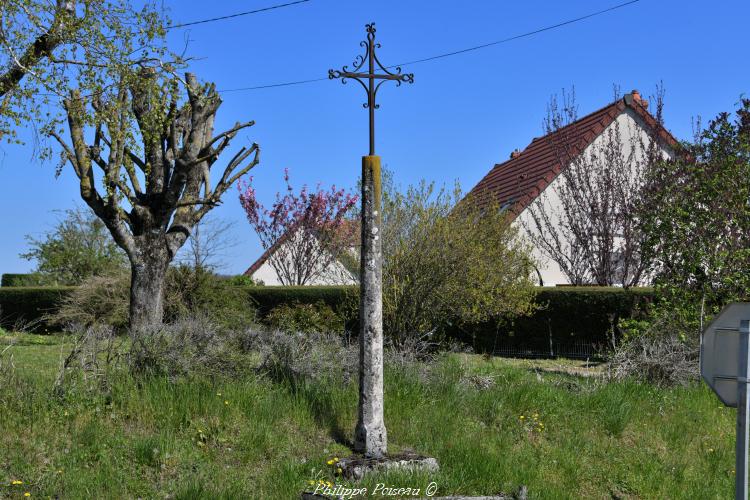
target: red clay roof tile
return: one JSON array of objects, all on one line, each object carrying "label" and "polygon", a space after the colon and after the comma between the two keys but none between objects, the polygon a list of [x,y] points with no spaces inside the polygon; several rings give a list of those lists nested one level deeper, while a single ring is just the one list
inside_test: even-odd
[{"label": "red clay roof tile", "polygon": [[590,144],[628,107],[637,112],[648,126],[657,127],[660,138],[672,147],[677,142],[671,134],[658,124],[656,120],[644,107],[633,100],[632,95],[628,95],[544,137],[536,137],[521,153],[510,159],[493,167],[468,194],[482,207],[494,202],[507,209],[516,217],[548,186],[561,171],[561,163],[555,152],[557,143],[561,140],[567,142],[566,146],[575,151],[582,151]]}]

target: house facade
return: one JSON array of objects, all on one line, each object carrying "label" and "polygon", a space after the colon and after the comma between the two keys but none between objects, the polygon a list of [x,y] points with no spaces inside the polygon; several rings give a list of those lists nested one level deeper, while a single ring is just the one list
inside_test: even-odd
[{"label": "house facade", "polygon": [[[304,286],[335,285],[358,285],[357,270],[357,248],[352,240],[347,243],[349,248],[345,250],[335,259],[310,232],[303,234],[301,229],[292,234],[285,234],[262,254],[243,274],[250,277],[257,283],[269,286],[281,286],[295,281],[296,277],[305,277]],[[347,222],[342,232],[348,240],[359,239],[358,224]],[[303,252],[298,250],[304,246]]]},{"label": "house facade", "polygon": [[[597,154],[604,146],[604,142],[615,135],[622,141],[622,153],[627,154],[634,143],[649,144],[656,139],[661,155],[671,158],[676,141],[647,110],[648,104],[636,90],[614,102],[569,124],[547,136],[536,138],[522,151],[514,150],[509,160],[494,166],[469,193],[481,205],[493,204],[507,210],[514,223],[531,243],[530,232],[536,232],[532,212],[535,202],[544,204],[544,211],[550,213],[560,213],[562,202],[558,194],[563,178],[559,175],[570,165],[564,165],[558,152],[562,140],[565,146],[581,155]],[[537,283],[544,286],[569,285],[571,281],[561,267],[543,249],[531,244],[532,256],[536,264]],[[617,134],[609,134],[616,126]]]}]

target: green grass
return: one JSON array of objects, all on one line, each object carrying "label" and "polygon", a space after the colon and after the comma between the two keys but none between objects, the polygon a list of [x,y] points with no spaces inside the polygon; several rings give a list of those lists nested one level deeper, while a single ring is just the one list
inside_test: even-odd
[{"label": "green grass", "polygon": [[[356,417],[356,385],[310,384],[295,388],[251,375],[242,380],[200,379],[173,381],[156,378],[137,381],[125,376],[116,379],[108,396],[90,392],[73,393],[61,400],[52,395],[51,386],[66,348],[59,337],[16,335],[3,360],[12,352],[15,370],[0,369],[0,498],[21,498],[27,490],[35,498],[230,498],[295,499],[311,479],[336,480],[328,459],[347,455]],[[386,369],[386,418],[391,452],[411,449],[437,457],[442,470],[434,475],[384,474],[368,478],[360,486],[372,490],[379,481],[392,486],[424,488],[434,480],[440,495],[510,492],[526,484],[531,498],[729,498],[733,492],[735,410],[725,409],[703,384],[687,388],[661,389],[633,382],[603,383],[597,377],[572,375],[564,372],[581,368],[581,364],[560,362],[532,363],[453,354],[429,366]],[[494,386],[482,390],[465,381],[474,374],[493,379]],[[12,337],[0,334],[0,352]]]}]

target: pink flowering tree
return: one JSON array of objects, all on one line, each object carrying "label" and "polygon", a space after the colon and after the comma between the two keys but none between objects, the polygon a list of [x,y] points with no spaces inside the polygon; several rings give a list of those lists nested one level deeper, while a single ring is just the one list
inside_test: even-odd
[{"label": "pink flowering tree", "polygon": [[287,186],[285,194],[277,193],[275,201],[269,210],[258,201],[251,177],[247,183],[239,181],[240,201],[249,222],[259,236],[262,246],[269,255],[267,260],[274,269],[280,282],[284,285],[305,285],[314,281],[339,282],[358,273],[356,251],[359,245],[359,225],[346,217],[356,205],[358,197],[334,186],[326,191],[318,184],[313,192],[304,185],[297,195],[290,184],[289,171],[285,169],[284,179]]}]

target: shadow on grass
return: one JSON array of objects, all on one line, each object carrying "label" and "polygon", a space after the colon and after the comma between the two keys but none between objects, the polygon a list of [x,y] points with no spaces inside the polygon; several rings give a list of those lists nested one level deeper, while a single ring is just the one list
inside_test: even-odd
[{"label": "shadow on grass", "polygon": [[273,371],[267,373],[274,382],[281,384],[293,395],[305,403],[316,423],[321,427],[328,429],[329,435],[336,443],[351,449],[353,448],[353,442],[348,432],[342,429],[337,417],[337,409],[332,390],[325,390],[327,384],[313,383],[295,374],[281,371]]}]

